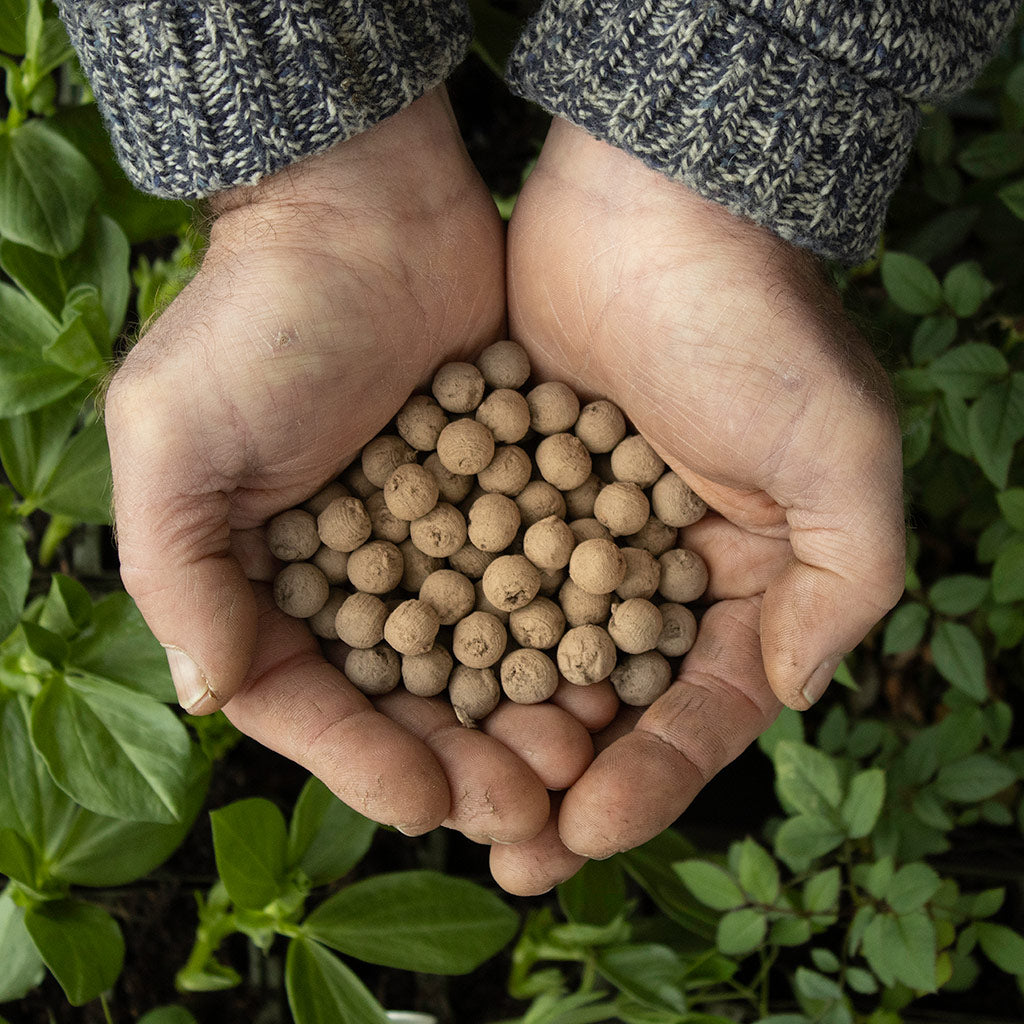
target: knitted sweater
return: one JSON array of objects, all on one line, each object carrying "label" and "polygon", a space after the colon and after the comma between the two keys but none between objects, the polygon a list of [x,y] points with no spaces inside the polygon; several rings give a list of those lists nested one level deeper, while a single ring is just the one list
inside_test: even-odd
[{"label": "knitted sweater", "polygon": [[[853,262],[870,254],[917,129],[917,104],[946,97],[967,85],[993,50],[1018,6],[1012,0],[546,0],[514,50],[507,74],[513,90],[715,201],[822,255]],[[468,48],[471,27],[461,0],[57,0],[108,127],[119,159],[136,186],[156,194],[195,198],[258,179],[370,127],[445,79]]]}]

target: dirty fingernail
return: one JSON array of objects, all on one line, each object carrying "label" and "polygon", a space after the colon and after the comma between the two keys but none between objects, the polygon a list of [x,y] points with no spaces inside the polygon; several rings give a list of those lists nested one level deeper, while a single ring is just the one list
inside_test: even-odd
[{"label": "dirty fingernail", "polygon": [[197,706],[210,692],[207,680],[195,662],[181,649],[172,645],[164,645],[171,673],[180,705],[188,712]]},{"label": "dirty fingernail", "polygon": [[801,691],[803,698],[811,705],[817,702],[825,691],[833,677],[842,657],[829,658],[821,664],[811,674]]}]

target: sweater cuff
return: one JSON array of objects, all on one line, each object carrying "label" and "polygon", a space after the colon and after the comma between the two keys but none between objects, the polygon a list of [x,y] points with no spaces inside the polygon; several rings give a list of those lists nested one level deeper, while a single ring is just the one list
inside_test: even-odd
[{"label": "sweater cuff", "polygon": [[376,0],[355,4],[307,0],[58,0],[62,15],[105,120],[119,160],[132,182],[143,191],[174,198],[200,198],[234,186],[246,185],[361,132],[403,108],[446,78],[466,53],[472,30],[463,0]]},{"label": "sweater cuff", "polygon": [[512,54],[507,75],[513,91],[731,210],[818,254],[852,264],[866,258],[874,249],[890,197],[902,173],[917,129],[917,109],[891,89],[868,81],[843,63],[824,57],[726,3],[673,0],[625,5],[615,0],[597,0],[581,6],[576,0],[548,0]]}]

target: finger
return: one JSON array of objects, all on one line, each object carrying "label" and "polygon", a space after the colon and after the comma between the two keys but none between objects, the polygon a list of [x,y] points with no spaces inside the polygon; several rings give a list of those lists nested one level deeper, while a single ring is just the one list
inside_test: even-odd
[{"label": "finger", "polygon": [[348,683],[337,669],[323,660],[313,636],[303,624],[278,612],[266,587],[260,587],[257,595],[259,640],[247,683],[223,708],[233,725],[255,740],[299,764],[321,779],[346,804],[373,820],[416,834],[435,828],[448,816],[450,801],[445,773],[427,746],[400,725],[374,709],[369,700]]},{"label": "finger", "polygon": [[772,581],[787,567],[792,556],[789,540],[762,536],[717,515],[709,514],[695,524],[680,532],[682,545],[700,555],[708,567],[710,583],[702,598],[707,601],[752,597],[763,594]]},{"label": "finger", "polygon": [[429,748],[446,775],[450,794],[449,814],[442,823],[477,841],[506,843],[522,841],[538,834],[550,813],[547,791],[532,769],[505,745],[478,729],[469,729],[459,723],[450,704],[442,698],[421,698],[400,689],[376,700],[377,709],[418,738]]},{"label": "finger", "polygon": [[578,782],[564,796],[559,819],[559,834],[566,847],[579,855],[601,859],[638,846],[667,828],[685,809],[699,791],[721,769],[743,751],[774,720],[780,705],[768,686],[761,664],[758,622],[760,609],[758,600],[717,602],[704,615],[695,645],[684,660],[680,677],[640,718],[635,728],[605,748]]},{"label": "finger", "polygon": [[229,553],[238,563],[246,578],[252,581],[271,582],[285,563],[275,557],[271,552],[267,544],[265,532],[262,528],[232,531],[229,538]]},{"label": "finger", "polygon": [[587,858],[569,850],[560,839],[558,827],[558,807],[555,803],[548,821],[539,834],[527,841],[512,845],[493,845],[490,852],[490,869],[494,879],[505,891],[518,896],[538,896],[573,876],[586,862]]},{"label": "finger", "polygon": [[620,702],[610,682],[605,680],[586,686],[574,685],[561,678],[557,688],[549,701],[574,716],[588,731],[596,732],[604,728],[613,720],[618,710]]}]

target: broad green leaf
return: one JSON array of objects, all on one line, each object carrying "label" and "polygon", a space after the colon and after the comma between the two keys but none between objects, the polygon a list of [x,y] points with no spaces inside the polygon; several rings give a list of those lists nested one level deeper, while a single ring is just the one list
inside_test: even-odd
[{"label": "broad green leaf", "polygon": [[618,989],[644,1005],[653,1009],[684,1014],[687,1007],[684,989],[688,967],[673,950],[663,945],[652,943],[611,946],[600,950],[596,958],[598,971]]},{"label": "broad green leaf", "polygon": [[997,502],[1001,512],[1006,521],[1017,530],[1024,531],[1024,487],[1012,487],[997,494]]},{"label": "broad green leaf", "polygon": [[300,936],[289,943],[286,961],[285,982],[289,1006],[297,1024],[388,1024],[385,1011],[360,980],[346,965],[316,942]]},{"label": "broad green leaf", "polygon": [[27,14],[27,5],[26,0],[0,0],[0,51],[17,56],[24,54],[26,45],[25,37]]},{"label": "broad green leaf", "polygon": [[900,414],[904,465],[908,468],[916,464],[927,454],[931,441],[935,409],[934,403],[930,402],[922,405],[905,405]]},{"label": "broad green leaf", "polygon": [[842,990],[837,981],[817,972],[804,967],[798,967],[794,979],[796,991],[806,1000],[830,1002],[842,998]]},{"label": "broad green leaf", "polygon": [[287,842],[287,827],[281,811],[269,800],[256,797],[237,801],[210,813],[215,856],[219,876],[234,904],[242,909],[260,910],[274,901],[281,893],[285,881]]},{"label": "broad green leaf", "polygon": [[946,393],[941,396],[938,407],[938,419],[941,426],[941,434],[947,446],[956,453],[968,458],[974,458],[967,432],[968,405],[965,399],[956,395]]},{"label": "broad green leaf", "polygon": [[60,900],[32,907],[25,913],[25,925],[43,960],[62,987],[71,1005],[79,1006],[97,997],[113,985],[122,970],[125,947],[119,926],[108,913],[95,906],[73,900]]},{"label": "broad green leaf", "polygon": [[739,884],[754,902],[771,905],[778,899],[781,887],[778,865],[770,853],[748,836],[741,844],[737,871]]},{"label": "broad green leaf", "polygon": [[851,779],[849,787],[840,809],[840,815],[850,838],[858,839],[869,835],[875,826],[884,803],[886,787],[884,770],[877,768],[869,768],[859,772]]},{"label": "broad green leaf", "polygon": [[924,365],[949,348],[956,339],[958,325],[955,318],[946,314],[927,316],[915,328],[911,342],[911,353],[914,364],[918,366]]},{"label": "broad green leaf", "polygon": [[887,619],[883,635],[883,653],[888,654],[902,653],[917,648],[923,639],[930,616],[929,608],[919,602],[908,601],[895,609]]},{"label": "broad green leaf", "polygon": [[0,876],[5,876],[32,889],[39,888],[42,882],[35,852],[29,841],[12,828],[0,827]]},{"label": "broad green leaf", "polygon": [[827,817],[837,810],[842,798],[842,786],[836,765],[832,758],[810,745],[786,740],[780,743],[775,750],[776,790],[785,809],[802,813]]},{"label": "broad green leaf", "polygon": [[804,884],[802,896],[804,910],[814,914],[822,914],[833,913],[837,910],[842,879],[840,869],[833,866],[811,876]]},{"label": "broad green leaf", "polygon": [[881,261],[881,275],[883,284],[892,301],[906,312],[923,315],[935,312],[942,303],[942,290],[939,280],[923,261],[906,253],[886,252]]},{"label": "broad green leaf", "polygon": [[100,192],[100,180],[88,159],[63,137],[44,119],[26,121],[16,129],[0,137],[0,233],[17,242],[54,256],[64,256],[77,248],[83,239],[87,217]]},{"label": "broad green leaf", "polygon": [[29,295],[52,317],[59,318],[64,304],[65,292],[62,282],[61,261],[57,258],[6,238],[0,238],[0,267],[23,291]]},{"label": "broad green leaf", "polygon": [[1015,445],[1024,435],[1024,372],[1015,372],[1007,378],[988,385],[968,411],[967,432],[974,453],[979,465],[995,486],[1000,489],[1005,488]]},{"label": "broad green leaf", "polygon": [[767,930],[767,919],[764,912],[752,907],[746,907],[725,913],[719,923],[717,933],[717,946],[720,952],[728,956],[744,956],[756,950],[764,940]]},{"label": "broad green leaf", "polygon": [[0,893],[0,947],[3,951],[3,969],[0,973],[0,1003],[19,1000],[42,981],[45,973],[43,962],[24,924],[24,911],[14,903],[7,891]]},{"label": "broad green leaf", "polygon": [[332,948],[370,962],[403,969],[442,974],[462,974],[471,971],[500,950],[512,938],[518,926],[518,916],[494,894],[468,881],[429,871],[409,871],[371,877],[345,888],[321,904],[304,920],[304,933]]},{"label": "broad green leaf", "polygon": [[932,635],[931,648],[936,668],[949,683],[979,702],[985,700],[987,696],[984,653],[976,636],[965,624],[942,621],[936,624]]},{"label": "broad green leaf", "polygon": [[923,863],[917,862],[904,865],[896,870],[886,887],[884,899],[898,915],[920,910],[937,892],[941,883],[939,875],[930,867]]},{"label": "broad green leaf", "polygon": [[6,638],[15,627],[23,611],[32,575],[32,564],[26,549],[26,535],[20,519],[13,510],[13,495],[7,487],[0,485],[0,563],[3,567],[0,577],[0,640]]},{"label": "broad green leaf", "polygon": [[1005,650],[1017,647],[1024,641],[1024,609],[1013,605],[998,605],[989,609],[987,615],[987,626],[992,633],[998,645]]},{"label": "broad green leaf", "polygon": [[197,1024],[195,1017],[184,1006],[169,1005],[154,1008],[139,1018],[138,1024]]},{"label": "broad green leaf", "polygon": [[627,909],[625,875],[622,865],[618,860],[612,858],[602,861],[589,861],[572,877],[559,885],[557,891],[559,903],[569,921],[604,926],[625,915]]},{"label": "broad green leaf", "polygon": [[1006,359],[999,350],[990,345],[978,342],[967,342],[951,349],[936,358],[927,369],[935,386],[948,395],[961,398],[974,398],[981,394],[988,384],[1005,376],[1009,369]]},{"label": "broad green leaf", "polygon": [[935,788],[946,799],[961,803],[973,803],[993,797],[1015,782],[1018,774],[1004,763],[987,754],[978,753],[942,767],[936,779]]},{"label": "broad green leaf", "polygon": [[968,574],[956,574],[939,579],[928,591],[928,600],[933,609],[941,614],[955,616],[967,614],[977,609],[987,596],[990,584],[988,579]]},{"label": "broad green leaf", "polygon": [[50,588],[38,611],[35,621],[41,627],[69,640],[89,624],[92,618],[93,606],[91,598],[85,587],[73,578],[56,572],[51,578]]},{"label": "broad green leaf", "polygon": [[814,965],[818,970],[824,973],[838,973],[841,967],[841,962],[834,952],[823,947],[816,947],[811,950],[811,958]]},{"label": "broad green leaf", "polygon": [[784,707],[769,728],[758,737],[758,746],[767,757],[774,761],[779,745],[783,741],[802,743],[804,739],[804,723],[802,713]]},{"label": "broad green leaf", "polygon": [[1005,186],[998,191],[998,196],[1017,217],[1024,220],[1024,179],[1020,179]]},{"label": "broad green leaf", "polygon": [[967,317],[975,315],[983,302],[989,298],[993,290],[993,285],[984,275],[979,264],[972,260],[955,264],[944,277],[942,288],[947,303],[958,317]]},{"label": "broad green leaf", "polygon": [[780,918],[772,923],[769,931],[768,940],[770,944],[784,946],[801,946],[810,941],[812,930],[811,922],[805,918]]},{"label": "broad green leaf", "polygon": [[794,871],[805,870],[816,858],[829,852],[841,844],[846,836],[844,830],[829,819],[818,815],[800,814],[784,821],[774,837],[775,853]]},{"label": "broad green leaf", "polygon": [[24,500],[36,506],[50,479],[77,421],[84,397],[80,391],[32,411],[0,420],[0,459],[9,480]]},{"label": "broad green leaf", "polygon": [[692,894],[705,905],[716,910],[728,910],[742,906],[748,901],[739,886],[727,871],[718,865],[705,860],[687,860],[673,865],[675,871]]},{"label": "broad green leaf", "polygon": [[934,991],[936,987],[936,958],[934,925],[925,913],[913,913],[901,916],[877,914],[864,931],[862,948],[865,957],[876,975],[888,987],[898,980],[917,991]]},{"label": "broad green leaf", "polygon": [[974,177],[985,179],[996,178],[1015,172],[1024,166],[1024,134],[1017,132],[990,132],[977,137],[960,152],[958,162],[961,168]]},{"label": "broad green leaf", "polygon": [[32,40],[27,55],[35,76],[40,78],[51,73],[75,54],[62,23],[57,17],[48,17],[43,19],[36,39]]},{"label": "broad green leaf", "polygon": [[112,502],[110,458],[104,426],[100,420],[93,419],[73,436],[63,451],[45,489],[38,499],[40,507],[52,515],[61,515],[77,521],[98,524],[110,524]]},{"label": "broad green leaf", "polygon": [[1016,537],[1001,547],[993,565],[992,576],[993,595],[999,602],[1008,603],[1024,599],[1024,538]]},{"label": "broad green leaf", "polygon": [[990,922],[978,922],[975,926],[979,943],[986,956],[1003,971],[1020,976],[1024,976],[1024,936],[1004,925]]}]

